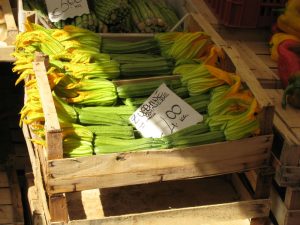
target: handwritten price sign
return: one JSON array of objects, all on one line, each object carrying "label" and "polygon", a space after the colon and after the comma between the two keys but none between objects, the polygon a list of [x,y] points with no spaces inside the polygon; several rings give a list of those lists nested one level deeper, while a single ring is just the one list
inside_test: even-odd
[{"label": "handwritten price sign", "polygon": [[90,14],[88,6],[87,1],[88,0],[46,0],[46,2],[48,13],[49,19],[53,22],[55,22],[69,18],[73,18],[76,16],[80,16],[84,14]]},{"label": "handwritten price sign", "polygon": [[142,135],[144,137],[151,137],[156,138],[168,135],[185,128],[193,125],[199,122],[203,121],[203,116],[196,111],[188,104],[173,92],[164,84],[162,84],[135,112],[130,118],[130,121]]}]

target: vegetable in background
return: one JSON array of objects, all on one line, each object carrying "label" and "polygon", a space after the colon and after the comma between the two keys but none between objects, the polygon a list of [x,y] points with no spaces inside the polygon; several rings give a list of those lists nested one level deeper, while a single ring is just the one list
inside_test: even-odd
[{"label": "vegetable in background", "polygon": [[300,41],[290,40],[284,40],[278,47],[279,58],[278,61],[278,71],[282,84],[285,89],[288,85],[288,81],[291,75],[292,77],[296,72],[300,71],[300,52],[298,53],[295,52],[297,48],[300,49]]},{"label": "vegetable in background", "polygon": [[292,75],[290,79],[289,80],[289,84],[286,88],[282,99],[282,107],[285,108],[286,108],[286,104],[288,103],[292,106],[296,108],[300,108],[300,71],[297,73]]}]

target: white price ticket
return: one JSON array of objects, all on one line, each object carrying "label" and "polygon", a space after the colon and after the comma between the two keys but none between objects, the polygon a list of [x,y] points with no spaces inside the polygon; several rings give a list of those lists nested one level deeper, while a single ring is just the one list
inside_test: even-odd
[{"label": "white price ticket", "polygon": [[130,118],[130,121],[142,135],[144,137],[150,137],[157,138],[168,135],[203,121],[203,116],[200,114],[189,105],[172,91],[163,83],[159,88],[155,90],[153,94],[138,108]]},{"label": "white price ticket", "polygon": [[46,0],[46,4],[48,12],[49,19],[53,22],[55,22],[69,18],[73,18],[76,16],[80,16],[84,14],[90,14],[89,10],[87,0]]}]

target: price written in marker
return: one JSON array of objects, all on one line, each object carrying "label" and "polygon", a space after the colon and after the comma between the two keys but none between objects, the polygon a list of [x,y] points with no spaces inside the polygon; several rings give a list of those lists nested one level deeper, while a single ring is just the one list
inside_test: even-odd
[{"label": "price written in marker", "polygon": [[84,14],[90,14],[89,10],[87,0],[46,0],[46,4],[48,12],[49,19],[53,22],[55,22],[69,18],[73,18],[76,16],[80,16]]},{"label": "price written in marker", "polygon": [[130,121],[142,135],[144,137],[150,137],[157,138],[168,135],[200,122],[203,121],[203,116],[196,111],[188,104],[173,92],[163,83],[134,113],[130,118]]}]

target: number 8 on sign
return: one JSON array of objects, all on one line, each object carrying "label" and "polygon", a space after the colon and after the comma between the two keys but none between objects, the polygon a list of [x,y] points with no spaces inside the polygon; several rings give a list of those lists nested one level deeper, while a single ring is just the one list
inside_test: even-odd
[{"label": "number 8 on sign", "polygon": [[177,115],[180,115],[182,111],[180,106],[176,104],[172,106],[171,110],[166,111],[166,116],[171,119],[176,119]]}]

